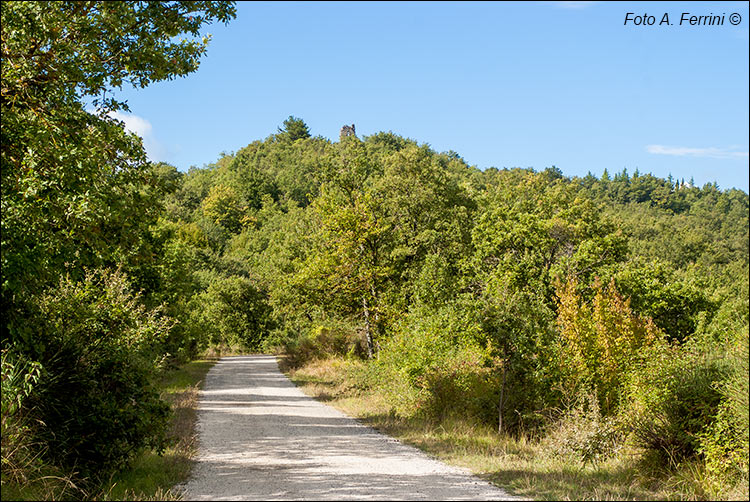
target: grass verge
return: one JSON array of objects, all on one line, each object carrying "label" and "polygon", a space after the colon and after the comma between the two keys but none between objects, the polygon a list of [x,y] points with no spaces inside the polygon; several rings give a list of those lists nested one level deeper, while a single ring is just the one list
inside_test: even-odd
[{"label": "grass verge", "polygon": [[496,484],[513,494],[535,500],[748,500],[747,481],[735,486],[711,486],[701,463],[684,464],[675,471],[668,472],[651,467],[643,461],[638,451],[624,449],[606,461],[584,465],[579,459],[559,454],[545,438],[513,437],[499,434],[489,426],[455,416],[438,421],[415,417],[409,418],[395,416],[383,395],[358,383],[356,375],[362,371],[364,363],[339,359],[315,360],[295,369],[282,356],[279,366],[305,393],[330,405],[405,443],[415,446],[449,464],[467,468],[480,477]]}]

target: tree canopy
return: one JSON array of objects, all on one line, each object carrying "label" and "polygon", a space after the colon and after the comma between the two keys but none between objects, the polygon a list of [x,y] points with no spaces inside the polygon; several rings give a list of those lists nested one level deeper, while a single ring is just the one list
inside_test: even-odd
[{"label": "tree canopy", "polygon": [[153,213],[152,192],[156,187],[139,137],[124,131],[123,125],[110,114],[128,106],[117,99],[116,90],[126,84],[138,87],[192,73],[198,68],[200,57],[205,54],[209,37],[199,38],[202,25],[218,20],[225,23],[236,14],[231,2],[16,2],[2,3],[2,252],[2,292],[4,304],[16,293],[36,286],[68,267],[117,260],[116,254],[133,253],[139,231],[144,228],[144,218]]}]

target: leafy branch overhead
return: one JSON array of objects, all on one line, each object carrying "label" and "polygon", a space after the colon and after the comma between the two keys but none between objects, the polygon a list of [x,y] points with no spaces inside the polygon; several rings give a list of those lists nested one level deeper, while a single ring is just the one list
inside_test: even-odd
[{"label": "leafy branch overhead", "polygon": [[146,160],[140,137],[125,132],[121,123],[107,114],[128,106],[117,100],[116,89],[125,84],[143,88],[150,83],[186,75],[198,68],[200,58],[205,54],[209,36],[200,37],[201,26],[214,21],[227,22],[236,15],[232,2],[2,2],[2,179],[3,293],[37,287],[65,267],[111,260],[119,253],[137,253],[138,232],[156,210],[154,199],[155,179]]}]

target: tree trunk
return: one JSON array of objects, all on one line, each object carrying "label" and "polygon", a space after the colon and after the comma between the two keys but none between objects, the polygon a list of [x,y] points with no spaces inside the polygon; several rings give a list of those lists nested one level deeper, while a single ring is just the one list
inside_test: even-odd
[{"label": "tree trunk", "polygon": [[500,396],[498,408],[498,416],[499,420],[498,425],[498,433],[503,433],[503,421],[504,393],[504,389],[506,381],[506,370],[503,364],[502,377],[502,383],[500,391]]},{"label": "tree trunk", "polygon": [[368,359],[373,359],[373,343],[372,332],[368,307],[366,297],[363,295],[362,300],[365,322]]}]

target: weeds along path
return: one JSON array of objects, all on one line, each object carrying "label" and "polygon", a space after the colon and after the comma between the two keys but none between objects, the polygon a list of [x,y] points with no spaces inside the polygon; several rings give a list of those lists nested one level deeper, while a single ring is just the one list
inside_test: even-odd
[{"label": "weeds along path", "polygon": [[192,476],[183,487],[185,500],[521,500],[463,470],[443,464],[412,447],[400,443],[305,395],[279,371],[275,358],[271,356],[224,357],[208,372],[201,395],[198,414],[199,452]]}]

